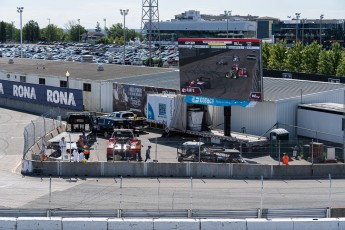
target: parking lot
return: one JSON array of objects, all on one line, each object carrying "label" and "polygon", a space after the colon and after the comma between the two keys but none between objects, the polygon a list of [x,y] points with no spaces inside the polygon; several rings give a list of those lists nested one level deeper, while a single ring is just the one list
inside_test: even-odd
[{"label": "parking lot", "polygon": [[[22,52],[23,58],[37,59],[78,62],[83,62],[83,57],[88,56],[88,61],[90,62],[102,64],[115,64],[138,65],[143,65],[150,55],[149,48],[147,45],[139,43],[133,43],[130,45],[126,45],[125,50],[125,56],[124,53],[124,47],[119,45],[113,44],[108,45],[100,44],[76,43],[59,42],[47,45],[39,44],[24,44]],[[165,67],[172,65],[176,66],[179,60],[178,55],[177,45],[170,45],[159,48],[155,47],[151,56],[154,59],[161,59],[165,65]],[[21,57],[20,44],[0,44],[0,50],[3,57],[12,58],[17,58]]]}]

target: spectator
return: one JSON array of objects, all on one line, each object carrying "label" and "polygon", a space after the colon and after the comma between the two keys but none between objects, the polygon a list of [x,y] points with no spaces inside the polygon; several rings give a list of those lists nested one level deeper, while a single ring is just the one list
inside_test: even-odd
[{"label": "spectator", "polygon": [[79,139],[78,139],[76,144],[78,149],[79,154],[80,153],[83,152],[84,145],[85,145],[83,136],[81,135],[79,135]]},{"label": "spectator", "polygon": [[146,161],[151,159],[150,156],[150,152],[151,146],[148,146],[148,149],[146,151],[146,157],[145,162],[148,162]]},{"label": "spectator", "polygon": [[65,137],[62,137],[59,143],[60,149],[61,151],[61,155],[66,154],[66,144]]}]

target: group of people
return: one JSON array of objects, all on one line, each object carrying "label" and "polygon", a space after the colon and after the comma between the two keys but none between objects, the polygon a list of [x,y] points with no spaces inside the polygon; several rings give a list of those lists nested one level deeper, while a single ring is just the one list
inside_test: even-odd
[{"label": "group of people", "polygon": [[[89,160],[90,154],[90,149],[88,145],[84,143],[86,142],[86,137],[84,132],[83,135],[79,135],[79,137],[76,143],[76,145],[77,149],[73,149],[73,153],[72,151],[74,161],[78,162],[84,160],[82,159]],[[61,154],[62,155],[67,153],[67,148],[66,150],[67,144],[65,137],[62,137],[59,143]]]}]

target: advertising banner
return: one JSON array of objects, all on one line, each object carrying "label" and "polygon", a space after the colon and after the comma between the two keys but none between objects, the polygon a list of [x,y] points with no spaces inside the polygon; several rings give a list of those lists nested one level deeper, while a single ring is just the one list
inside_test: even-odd
[{"label": "advertising banner", "polygon": [[22,101],[28,103],[36,103],[45,105],[50,106],[54,106],[74,110],[83,110],[83,97],[82,90],[73,89],[67,88],[54,87],[50,86],[33,84],[13,81],[0,80],[0,97],[3,97],[16,100]]},{"label": "advertising banner", "polygon": [[127,84],[113,83],[113,111],[126,111],[130,110],[141,116],[147,116],[147,111],[146,107],[147,101],[147,94],[157,94],[161,93],[168,94],[177,94],[179,91],[175,89],[171,89],[151,87],[145,86],[131,85]]},{"label": "advertising banner", "polygon": [[203,96],[213,98],[219,98],[246,101],[262,101],[262,76],[261,53],[261,41],[257,39],[241,39],[183,38],[178,39],[179,49],[180,71],[180,83],[181,93],[186,95]]}]

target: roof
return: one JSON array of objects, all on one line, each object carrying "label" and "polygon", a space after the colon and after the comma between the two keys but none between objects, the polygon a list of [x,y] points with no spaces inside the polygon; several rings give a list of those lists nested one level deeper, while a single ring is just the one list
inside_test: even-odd
[{"label": "roof", "polygon": [[344,110],[344,106],[343,104],[333,103],[315,103],[311,104],[301,104],[300,103],[299,108],[305,108],[316,109],[322,111],[331,111],[343,113],[345,112]]},{"label": "roof", "polygon": [[23,73],[24,75],[31,74],[39,75],[44,76],[54,76],[65,77],[67,70],[70,74],[69,78],[76,78],[94,80],[112,80],[124,77],[141,76],[154,74],[161,73],[165,73],[172,72],[173,69],[138,66],[123,65],[111,64],[103,64],[104,71],[97,71],[98,63],[63,62],[65,61],[52,61],[44,60],[28,59],[14,58],[14,64],[8,64],[8,58],[0,58],[0,71],[12,72],[19,73]]},{"label": "roof", "polygon": [[290,133],[286,130],[282,128],[276,128],[278,129],[274,129],[270,131],[270,133],[274,133],[278,135],[287,134],[288,134]]},{"label": "roof", "polygon": [[[70,78],[77,78],[95,80],[108,80],[125,84],[132,84],[146,86],[159,87],[173,89],[180,89],[180,78],[178,69],[170,68],[157,68],[137,66],[127,66],[112,64],[104,64],[104,71],[97,71],[97,64],[91,63],[66,62],[39,60],[14,58],[14,64],[8,64],[8,58],[0,58],[0,71],[4,71],[28,74],[35,74],[45,76],[64,76],[67,70],[70,74]],[[279,78],[263,77],[264,95],[264,101],[276,102],[293,98],[301,97],[301,91],[304,96],[322,92],[329,92],[345,88],[345,84],[335,83],[310,81],[293,79]],[[39,68],[37,70],[37,64],[39,64]],[[41,68],[44,64],[45,69]]]},{"label": "roof", "polygon": [[281,100],[284,100],[292,98],[301,97],[302,92],[303,96],[310,95],[317,93],[337,90],[341,89],[345,89],[345,85],[337,83],[321,82],[301,80],[280,78],[271,78],[263,77],[264,93],[264,101],[270,101],[277,102]]}]

